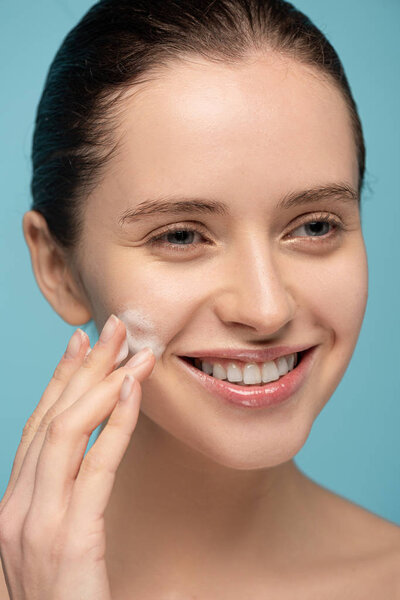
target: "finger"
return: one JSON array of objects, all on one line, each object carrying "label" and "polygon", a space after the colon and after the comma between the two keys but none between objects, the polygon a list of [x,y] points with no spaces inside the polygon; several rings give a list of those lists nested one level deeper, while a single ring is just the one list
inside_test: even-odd
[{"label": "finger", "polygon": [[126,338],[126,327],[115,315],[111,315],[106,324],[98,341],[93,348],[80,362],[72,375],[66,382],[61,394],[54,401],[44,414],[36,429],[34,436],[26,452],[12,491],[19,494],[21,486],[21,495],[24,499],[24,506],[26,507],[31,498],[34,486],[36,467],[47,429],[52,420],[66,408],[72,404],[83,394],[95,384],[100,381],[114,369],[121,346]]},{"label": "finger", "polygon": [[109,375],[121,361],[127,357],[129,351],[127,345],[127,334],[125,324],[112,314],[104,326],[98,341],[93,348],[84,359],[80,367],[69,380],[57,402],[52,409],[51,414],[47,415],[40,427],[41,432],[45,433],[48,425],[55,416],[75,402],[80,397],[95,385]]},{"label": "finger", "polygon": [[69,510],[69,517],[77,531],[83,531],[85,525],[101,518],[103,515],[109,500],[114,483],[116,472],[130,442],[138,420],[141,400],[141,386],[139,381],[128,375],[124,380],[119,399],[110,417],[106,426],[92,447],[86,455],[81,465],[73,490]]},{"label": "finger", "polygon": [[126,326],[122,321],[112,314],[105,324],[98,340],[91,351],[85,358],[79,368],[70,379],[65,387],[52,412],[39,428],[45,433],[49,423],[55,416],[75,402],[80,397],[100,381],[110,374],[121,361],[127,357],[128,353]]},{"label": "finger", "polygon": [[67,383],[72,376],[78,369],[83,360],[85,354],[90,347],[90,341],[86,333],[78,328],[73,334],[70,339],[65,352],[55,369],[53,375],[42,396],[36,408],[26,423],[23,430],[20,443],[15,456],[9,481],[4,495],[1,502],[2,507],[6,503],[13,489],[21,469],[25,456],[33,438],[44,415],[47,411],[55,402],[64,390]]},{"label": "finger", "polygon": [[34,488],[31,505],[31,514],[42,514],[44,509],[47,515],[58,514],[65,509],[69,501],[75,481],[82,463],[90,436],[94,430],[114,409],[118,399],[123,379],[127,373],[133,374],[138,381],[143,381],[151,372],[155,363],[155,356],[151,353],[148,360],[135,367],[123,367],[98,384],[58,416],[49,427],[38,461]]}]

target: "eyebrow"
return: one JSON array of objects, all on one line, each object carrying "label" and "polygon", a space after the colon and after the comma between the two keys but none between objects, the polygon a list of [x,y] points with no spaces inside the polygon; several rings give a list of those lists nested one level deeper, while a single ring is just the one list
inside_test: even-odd
[{"label": "eyebrow", "polygon": [[[229,209],[228,205],[220,201],[202,198],[188,198],[168,196],[162,196],[162,197],[146,200],[138,204],[134,209],[130,208],[123,212],[117,222],[122,228],[126,223],[161,214],[168,214],[175,215],[184,213],[199,214],[211,214],[223,216],[229,215]],[[276,205],[276,209],[281,210],[287,210],[295,206],[299,206],[327,199],[340,201],[348,203],[359,203],[359,195],[357,191],[349,185],[344,183],[336,183],[332,184],[319,186],[300,191],[291,192],[285,195]]]}]

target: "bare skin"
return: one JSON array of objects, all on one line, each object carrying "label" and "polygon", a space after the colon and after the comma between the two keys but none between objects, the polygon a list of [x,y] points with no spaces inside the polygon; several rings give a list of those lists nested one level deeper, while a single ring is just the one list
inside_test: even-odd
[{"label": "bare skin", "polygon": [[[352,591],[351,599],[380,597],[377,592],[387,588],[387,598],[398,598],[399,531],[398,527],[320,486],[305,476],[291,460],[269,475],[268,484],[256,486],[256,472],[246,474],[247,499],[243,507],[238,506],[237,499],[240,488],[232,473],[231,481],[219,484],[223,471],[216,468],[209,480],[205,477],[206,463],[196,459],[191,473],[181,461],[187,451],[172,439],[163,441],[162,449],[164,461],[155,471],[153,460],[157,460],[157,446],[139,453],[137,461],[126,454],[118,471],[116,484],[130,491],[109,504],[106,512],[107,534],[111,542],[107,548],[112,583],[116,598],[124,600],[131,596],[146,599],[183,600],[209,598],[213,600],[252,598],[306,599],[316,597],[326,600],[339,597],[339,592]],[[143,429],[150,440],[156,435],[153,423],[141,415],[135,435],[139,439]],[[196,497],[191,492],[200,474],[203,484]],[[129,511],[133,519],[122,524],[120,515]],[[136,493],[137,480],[141,480],[140,493]],[[262,511],[267,503],[269,510],[268,515]],[[114,536],[120,523],[120,536]],[[165,455],[167,447],[172,456]]]},{"label": "bare skin", "polygon": [[[0,505],[0,549],[6,584],[11,600],[73,600],[77,597],[111,600],[111,596],[105,556],[105,538],[104,511],[109,499],[116,471],[136,425],[141,399],[140,381],[149,374],[154,364],[154,355],[144,350],[121,368],[114,371],[117,356],[126,328],[115,316],[111,316],[94,348],[90,351],[88,336],[80,330],[73,335],[36,409],[26,424],[16,456],[8,485]],[[108,421],[97,441],[84,458],[89,435],[108,416]]]},{"label": "bare skin", "polygon": [[[126,100],[119,130],[120,152],[106,168],[102,181],[87,201],[83,244],[67,259],[53,246],[42,217],[30,210],[24,217],[24,231],[37,281],[45,297],[64,320],[77,326],[93,318],[99,331],[109,314],[124,305],[147,306],[166,344],[166,350],[142,385],[142,399],[136,428],[120,464],[105,513],[106,559],[112,600],[164,600],[269,598],[311,600],[399,598],[400,528],[316,484],[299,470],[292,459],[305,443],[313,423],[340,382],[354,351],[364,316],[368,291],[368,271],[358,203],[330,197],[284,209],[277,204],[289,193],[338,182],[357,190],[358,176],[355,146],[346,106],[339,92],[316,72],[280,56],[257,56],[235,68],[206,63],[197,58],[175,65]],[[319,346],[315,365],[295,401],[264,413],[237,413],[219,403],[183,375],[176,357],[207,346],[211,335],[216,346],[256,348],[299,343]],[[124,211],[160,194],[219,199],[228,205],[229,215],[201,214],[159,215],[119,228],[118,219]],[[147,241],[173,224],[201,229],[209,244],[202,244],[200,232],[192,249],[179,252]],[[340,232],[332,227],[323,241],[306,233],[303,223],[323,220],[330,214],[346,227]]]}]

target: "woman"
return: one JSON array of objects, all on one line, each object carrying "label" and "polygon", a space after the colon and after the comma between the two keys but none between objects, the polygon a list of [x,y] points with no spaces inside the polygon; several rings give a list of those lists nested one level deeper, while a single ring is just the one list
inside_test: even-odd
[{"label": "woman", "polygon": [[[57,313],[69,324],[79,326],[93,319],[101,335],[92,350],[87,335],[78,327],[24,432],[0,509],[0,548],[4,572],[3,597],[21,600],[128,599],[399,598],[400,528],[316,484],[297,468],[293,458],[306,442],[313,423],[337,387],[351,359],[363,321],[368,291],[368,267],[359,215],[365,165],[365,150],[360,120],[342,65],[323,33],[288,3],[275,0],[158,1],[104,0],[95,5],[65,39],[51,67],[38,111],[33,143],[32,209],[24,215],[23,227],[38,285]],[[85,456],[89,435],[102,423],[101,434]]]}]

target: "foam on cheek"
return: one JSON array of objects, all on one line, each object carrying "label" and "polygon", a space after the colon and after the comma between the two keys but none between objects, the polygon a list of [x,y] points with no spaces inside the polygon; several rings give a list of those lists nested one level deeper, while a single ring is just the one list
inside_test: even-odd
[{"label": "foam on cheek", "polygon": [[126,358],[130,351],[132,355],[146,347],[150,347],[155,355],[156,359],[159,359],[165,350],[165,345],[156,331],[156,327],[152,322],[150,318],[141,311],[134,309],[128,309],[120,313],[115,313],[118,318],[126,325],[127,334],[126,339],[122,347],[118,358],[120,362]]}]

